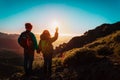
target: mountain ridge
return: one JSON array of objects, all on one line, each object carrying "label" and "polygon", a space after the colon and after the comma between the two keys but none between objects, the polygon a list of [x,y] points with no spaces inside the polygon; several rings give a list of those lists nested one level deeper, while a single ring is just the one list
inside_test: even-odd
[{"label": "mountain ridge", "polygon": [[94,41],[98,38],[100,38],[108,35],[119,30],[120,30],[120,22],[115,22],[117,23],[110,24],[106,23],[96,27],[95,29],[89,30],[86,32],[81,36],[77,36],[72,38],[68,43],[62,44],[60,46],[56,47],[55,51],[56,55],[58,53],[62,53],[69,50],[74,48],[78,48],[83,46]]}]

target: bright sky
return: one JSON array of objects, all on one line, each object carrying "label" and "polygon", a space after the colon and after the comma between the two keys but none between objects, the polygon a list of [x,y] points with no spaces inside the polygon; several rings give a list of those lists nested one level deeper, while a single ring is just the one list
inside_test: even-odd
[{"label": "bright sky", "polygon": [[75,34],[79,35],[90,29],[94,29],[95,27],[100,25],[104,23],[113,23],[119,21],[120,21],[120,0],[0,0],[0,32],[15,33],[22,33],[20,32],[24,31],[24,25],[26,22],[30,22],[33,26],[33,30],[32,32],[36,33],[40,33],[45,29],[51,30],[50,31],[51,33],[55,31],[55,27],[58,26],[59,28],[59,33],[64,34]]}]

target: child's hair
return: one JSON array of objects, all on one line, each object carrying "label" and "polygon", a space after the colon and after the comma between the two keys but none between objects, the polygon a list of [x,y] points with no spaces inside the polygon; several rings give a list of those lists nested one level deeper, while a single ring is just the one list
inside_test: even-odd
[{"label": "child's hair", "polygon": [[32,27],[31,23],[25,23],[25,28],[28,29],[32,29]]},{"label": "child's hair", "polygon": [[40,37],[42,40],[47,40],[51,38],[51,36],[48,30],[44,30]]}]

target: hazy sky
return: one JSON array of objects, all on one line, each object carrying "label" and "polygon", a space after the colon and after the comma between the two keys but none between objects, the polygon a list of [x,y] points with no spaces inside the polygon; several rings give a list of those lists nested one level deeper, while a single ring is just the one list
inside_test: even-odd
[{"label": "hazy sky", "polygon": [[60,31],[59,32],[63,34],[82,34],[86,31],[90,29],[92,29],[104,23],[113,23],[119,21],[120,21],[120,0],[0,0],[0,32],[15,33],[19,33],[23,31],[24,29],[24,25],[26,22],[30,22],[34,26],[33,31],[35,33],[40,33],[45,29],[51,30],[50,31],[50,32],[54,32],[55,30],[55,26],[58,26]]}]

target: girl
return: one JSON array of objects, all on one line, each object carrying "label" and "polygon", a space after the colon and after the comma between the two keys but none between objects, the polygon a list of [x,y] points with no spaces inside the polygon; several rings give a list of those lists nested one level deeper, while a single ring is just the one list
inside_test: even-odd
[{"label": "girl", "polygon": [[51,37],[51,36],[48,30],[44,30],[42,34],[40,36],[39,46],[39,50],[38,53],[40,53],[40,50],[43,54],[44,60],[44,73],[50,75],[51,75],[51,71],[52,59],[53,51],[53,47],[52,43],[57,40],[58,36],[58,28],[56,28],[56,33],[55,31],[54,37]]}]

